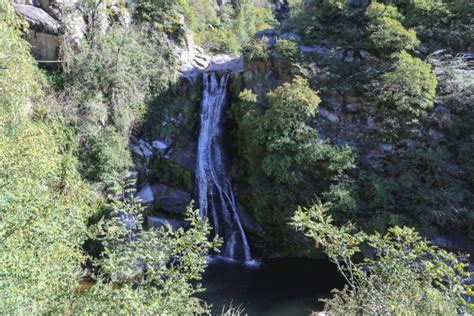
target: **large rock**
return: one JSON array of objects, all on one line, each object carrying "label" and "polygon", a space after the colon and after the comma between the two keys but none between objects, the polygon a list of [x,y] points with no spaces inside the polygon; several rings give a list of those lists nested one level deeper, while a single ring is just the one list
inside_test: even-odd
[{"label": "large rock", "polygon": [[46,65],[51,66],[57,66],[56,61],[58,57],[59,43],[59,35],[61,31],[61,27],[60,23],[39,6],[41,4],[36,2],[23,1],[24,4],[15,3],[14,5],[16,12],[22,16],[29,24],[30,28],[27,34],[27,39],[31,46],[32,55],[38,60],[47,61]]},{"label": "large rock", "polygon": [[183,213],[191,201],[191,194],[187,192],[167,186],[160,183],[150,185],[153,193],[155,207],[173,213]]},{"label": "large rock", "polygon": [[191,201],[191,194],[187,192],[177,189],[168,186],[160,183],[151,184],[147,183],[137,192],[137,197],[139,197],[143,203],[149,204],[153,204],[155,208],[163,210],[167,212],[173,213],[180,214],[184,212]]},{"label": "large rock", "polygon": [[180,147],[174,147],[169,154],[169,159],[178,165],[190,171],[194,172],[196,171],[197,155],[197,143],[194,141],[190,141],[186,146]]},{"label": "large rock", "polygon": [[148,229],[153,228],[159,228],[168,224],[175,230],[176,230],[182,227],[186,227],[187,225],[186,221],[177,219],[169,216],[163,215],[157,215],[153,216],[147,216],[147,227]]},{"label": "large rock", "polygon": [[44,10],[42,8],[31,5],[15,4],[14,6],[16,11],[28,22],[31,28],[38,31],[57,35],[60,33],[61,27],[60,23],[50,15]]},{"label": "large rock", "polygon": [[256,234],[259,234],[263,232],[263,229],[256,219],[250,214],[248,212],[244,207],[243,205],[238,202],[237,203],[237,212],[239,216],[242,225],[245,231]]},{"label": "large rock", "polygon": [[138,197],[141,199],[141,202],[146,203],[150,203],[154,201],[154,196],[153,191],[150,184],[146,183],[148,184],[145,185],[138,191],[137,196]]},{"label": "large rock", "polygon": [[222,73],[232,72],[235,73],[239,73],[244,71],[244,67],[243,58],[239,57],[236,57],[224,54],[219,54],[211,57],[211,62],[206,71]]}]

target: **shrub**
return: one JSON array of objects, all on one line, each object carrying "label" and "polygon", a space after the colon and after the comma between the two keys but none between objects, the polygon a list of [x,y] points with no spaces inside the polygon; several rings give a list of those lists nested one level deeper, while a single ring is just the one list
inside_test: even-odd
[{"label": "shrub", "polygon": [[357,24],[351,25],[348,21],[350,2],[346,0],[316,0],[310,6],[299,4],[292,4],[297,7],[294,13],[290,11],[292,22],[296,24],[300,29],[306,43],[315,44],[324,41],[329,41],[335,44],[339,44],[344,45],[353,40],[358,34]]},{"label": "shrub", "polygon": [[255,61],[264,62],[268,60],[270,56],[270,48],[268,44],[268,42],[265,37],[265,39],[258,40],[254,40],[250,42],[244,47],[244,51],[243,52],[244,56],[247,61]]},{"label": "shrub", "polygon": [[419,44],[415,31],[405,29],[402,24],[403,16],[397,11],[396,7],[389,5],[389,6],[373,1],[367,9],[365,14],[369,21],[367,26],[368,38],[374,49],[380,53],[387,54],[403,50],[413,50],[417,48]]},{"label": "shrub", "polygon": [[[309,208],[298,208],[291,223],[297,230],[302,231],[310,238],[317,248],[321,248],[336,265],[347,283],[342,290],[333,290],[334,296],[325,302],[325,310],[331,314],[341,315],[357,313],[370,315],[387,314],[449,314],[468,313],[471,309],[464,298],[472,291],[472,285],[468,285],[469,275],[466,271],[468,265],[454,255],[438,248],[423,240],[417,232],[410,228],[391,227],[385,235],[375,234],[371,235],[357,231],[351,222],[339,228],[333,224],[333,219],[328,213],[329,206],[318,203]],[[356,259],[368,245],[368,256],[359,264]]]},{"label": "shrub", "polygon": [[296,57],[298,55],[299,51],[298,44],[295,42],[290,40],[282,39],[278,39],[275,46],[275,51],[278,56],[291,59]]},{"label": "shrub", "polygon": [[121,314],[154,315],[158,314],[171,315],[189,315],[210,313],[207,307],[196,295],[204,290],[198,283],[206,266],[208,252],[217,250],[220,243],[217,238],[208,240],[211,227],[206,219],[201,218],[198,211],[188,207],[185,214],[190,228],[173,229],[170,225],[143,231],[143,207],[130,191],[118,192],[125,199],[113,201],[109,206],[112,210],[112,217],[103,221],[97,228],[100,235],[99,239],[104,249],[101,256],[94,260],[94,264],[101,267],[101,273],[95,277],[94,284],[76,294],[73,301],[72,312],[83,315],[98,314]]},{"label": "shrub", "polygon": [[131,159],[130,152],[128,148],[128,140],[120,136],[111,125],[103,130],[96,133],[87,145],[88,150],[83,153],[81,161],[81,167],[83,171],[83,174],[89,181],[96,182],[107,185],[111,185],[118,179],[126,175],[126,172],[131,165]]},{"label": "shrub", "polygon": [[382,103],[392,106],[400,111],[409,113],[418,114],[427,109],[433,106],[436,93],[437,81],[435,74],[432,71],[431,66],[420,59],[412,56],[403,50],[402,52],[393,56],[398,60],[394,64],[391,71],[384,74],[382,79],[383,91],[381,91],[379,98]]},{"label": "shrub", "polygon": [[0,189],[0,315],[22,314],[27,315],[52,314],[62,314],[69,306],[69,299],[75,288],[80,277],[81,265],[86,258],[80,247],[88,236],[87,231],[87,219],[94,208],[94,198],[87,186],[80,179],[76,171],[75,159],[62,152],[61,138],[57,135],[55,126],[39,121],[32,121],[26,108],[27,100],[38,102],[43,88],[33,59],[29,53],[29,47],[22,35],[24,25],[14,11],[10,2],[1,0],[0,6]]}]

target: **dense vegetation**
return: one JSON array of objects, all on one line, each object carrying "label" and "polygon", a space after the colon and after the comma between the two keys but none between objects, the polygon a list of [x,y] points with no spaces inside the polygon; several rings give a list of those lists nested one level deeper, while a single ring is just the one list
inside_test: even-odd
[{"label": "dense vegetation", "polygon": [[[144,80],[160,80],[162,85],[154,84],[154,90],[167,85],[163,78],[168,75],[140,39],[138,32],[118,27],[108,34],[95,34],[96,30],[92,27],[79,48],[65,48],[65,71],[59,77],[46,77],[37,67],[22,36],[25,26],[6,1],[0,3],[0,31],[1,35],[0,62],[1,113],[0,118],[0,244],[0,314],[57,314],[122,313],[126,310],[133,313],[204,313],[208,308],[193,295],[200,290],[190,280],[199,280],[206,263],[206,253],[218,245],[218,240],[207,241],[210,225],[194,211],[188,210],[189,229],[175,230],[168,226],[153,230],[143,231],[142,205],[133,197],[133,190],[117,189],[129,187],[123,179],[129,163],[128,138],[135,120],[139,120],[142,104],[152,93]],[[100,243],[102,251],[94,258],[82,246],[93,241]],[[85,282],[86,265],[97,271]],[[49,81],[61,86],[59,91],[54,90]]]},{"label": "dense vegetation", "polygon": [[[31,56],[25,36],[28,26],[15,12],[9,0],[0,0],[0,314],[154,314],[181,315],[209,313],[210,307],[195,295],[203,290],[199,284],[210,251],[218,251],[219,238],[208,238],[213,227],[190,206],[182,216],[187,226],[175,230],[171,225],[148,229],[145,217],[150,210],[136,197],[133,171],[142,167],[147,178],[193,192],[194,175],[160,153],[148,158],[134,158],[131,143],[142,137],[174,138],[177,147],[196,135],[201,90],[199,79],[180,82],[174,50],[192,37],[208,54],[225,52],[244,56],[245,72],[230,79],[229,126],[233,127],[228,148],[234,155],[230,169],[240,189],[235,195],[263,227],[263,233],[251,235],[262,255],[325,256],[337,265],[347,284],[326,301],[326,311],[337,314],[451,314],[472,312],[467,296],[474,293],[468,282],[465,259],[434,246],[425,239],[458,232],[472,245],[474,238],[474,69],[471,55],[462,53],[474,47],[474,7],[470,0],[371,1],[368,6],[358,6],[347,0],[290,0],[290,12],[274,18],[276,1],[238,0],[219,6],[212,0],[140,0],[135,3],[94,0],[81,1],[73,8],[82,14],[85,24],[80,39],[67,27],[61,38],[60,70],[40,70]],[[132,19],[126,23],[119,18],[121,10],[129,12]],[[254,34],[268,28],[278,28],[269,35]]]}]

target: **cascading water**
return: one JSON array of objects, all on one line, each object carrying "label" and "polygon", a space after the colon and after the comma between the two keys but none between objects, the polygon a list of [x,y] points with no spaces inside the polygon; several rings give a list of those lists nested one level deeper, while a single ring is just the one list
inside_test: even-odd
[{"label": "cascading water", "polygon": [[223,131],[222,120],[226,103],[227,85],[229,74],[225,74],[219,79],[215,73],[204,73],[203,78],[203,92],[201,108],[201,126],[198,146],[197,169],[196,176],[201,216],[209,218],[214,228],[215,233],[222,237],[224,242],[220,255],[226,258],[241,261],[249,262],[251,258],[250,248],[237,211],[237,206],[230,180],[228,176],[224,161],[224,152],[222,146]]}]

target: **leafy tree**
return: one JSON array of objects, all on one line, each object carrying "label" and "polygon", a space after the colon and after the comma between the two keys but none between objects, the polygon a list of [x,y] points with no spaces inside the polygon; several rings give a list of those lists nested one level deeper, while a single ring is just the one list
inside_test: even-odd
[{"label": "leafy tree", "polygon": [[115,200],[110,206],[112,210],[111,217],[96,226],[104,249],[100,257],[93,261],[100,269],[99,274],[94,276],[94,285],[77,293],[73,309],[80,314],[151,314],[175,314],[180,315],[209,313],[208,306],[194,295],[203,291],[201,285],[192,283],[200,280],[207,263],[207,255],[210,250],[217,250],[220,243],[217,237],[209,242],[207,237],[211,229],[207,219],[202,219],[198,211],[188,207],[186,212],[189,227],[175,230],[169,225],[143,231],[143,207],[138,199],[133,197],[133,193],[127,190],[120,195],[126,197],[122,200]]},{"label": "leafy tree", "polygon": [[278,39],[275,46],[275,51],[277,55],[277,56],[291,59],[297,57],[299,53],[299,48],[296,42],[290,40],[282,39]]},{"label": "leafy tree", "polygon": [[244,46],[243,52],[244,58],[248,61],[267,62],[270,57],[270,47],[267,40],[264,38],[265,39],[257,40],[253,40],[248,43]]},{"label": "leafy tree", "polygon": [[[423,240],[417,232],[410,228],[393,227],[384,235],[376,234],[370,235],[356,230],[351,223],[338,227],[333,224],[333,219],[328,213],[329,206],[319,202],[308,208],[299,208],[293,217],[292,226],[301,231],[314,242],[317,248],[321,248],[335,264],[347,283],[342,290],[333,290],[334,297],[326,301],[325,310],[332,314],[435,314],[452,314],[465,313],[473,310],[465,300],[465,295],[472,292],[472,286],[468,285],[467,264],[449,252],[440,249]],[[356,261],[356,257],[364,252],[369,255],[361,262]]]},{"label": "leafy tree", "polygon": [[396,7],[391,5],[385,6],[384,4],[376,2],[372,2],[366,10],[365,14],[368,20],[367,33],[368,31],[368,39],[375,50],[385,54],[396,52],[402,50],[413,50],[417,48],[419,44],[415,31],[411,29],[409,30],[405,29],[402,24],[403,20],[403,16],[398,12]]},{"label": "leafy tree", "polygon": [[27,105],[32,101],[41,102],[42,81],[32,58],[29,54],[28,46],[22,36],[24,26],[14,12],[9,1],[0,1],[0,105],[0,302],[0,314],[35,314],[58,313],[68,309],[71,297],[81,273],[80,264],[84,262],[85,257],[80,247],[88,236],[87,227],[87,220],[92,211],[95,198],[81,180],[75,168],[76,160],[68,153],[63,151],[62,141],[65,141],[58,132],[61,128],[50,122],[32,121],[29,116],[35,108]]},{"label": "leafy tree", "polygon": [[128,146],[128,140],[119,135],[112,126],[109,126],[94,135],[87,146],[91,149],[86,151],[81,158],[83,167],[82,170],[85,177],[91,181],[99,183],[108,186],[112,186],[114,182],[126,173],[131,164],[130,152]]},{"label": "leafy tree", "polygon": [[291,20],[298,25],[305,41],[311,43],[316,43],[324,40],[333,42],[337,44],[342,43],[346,43],[354,38],[357,32],[348,27],[347,20],[350,15],[350,1],[346,0],[317,0],[304,5],[297,2],[292,4],[296,9],[294,13],[291,13]]},{"label": "leafy tree", "polygon": [[[246,195],[248,205],[251,205],[260,222],[265,228],[272,247],[280,251],[286,251],[290,254],[301,253],[307,250],[295,234],[283,223],[290,218],[297,204],[308,202],[316,196],[323,196],[328,189],[340,181],[339,176],[352,167],[354,159],[351,148],[335,146],[319,137],[317,131],[310,123],[316,114],[320,99],[316,92],[311,89],[305,79],[296,76],[292,81],[283,84],[260,100],[249,90],[244,90],[240,95],[241,102],[232,106],[232,115],[238,126],[236,133],[239,154],[245,163],[250,186]],[[343,193],[345,186],[339,186],[339,196],[347,196],[348,192]]]},{"label": "leafy tree", "polygon": [[132,129],[144,120],[147,109],[146,104],[153,98],[164,92],[174,78],[174,61],[166,45],[160,45],[152,38],[146,37],[138,25],[125,27],[119,24],[114,24],[105,32],[98,28],[89,30],[95,36],[86,36],[81,40],[80,45],[76,45],[75,38],[67,33],[62,48],[64,76],[63,74],[64,89],[60,92],[64,110],[65,121],[76,133],[78,155],[82,158],[81,170],[88,180],[109,182],[117,177],[119,173],[125,171],[131,163],[127,148]]},{"label": "leafy tree", "polygon": [[257,141],[266,149],[262,162],[262,167],[266,175],[273,177],[277,182],[288,183],[296,183],[302,179],[305,169],[312,165],[326,163],[329,170],[338,173],[352,165],[351,159],[345,159],[351,150],[345,149],[338,153],[331,145],[326,142],[317,139],[317,130],[307,125],[307,120],[315,116],[320,100],[319,96],[310,88],[306,80],[297,76],[292,82],[284,84],[273,91],[267,94],[268,108],[262,117],[256,135]]},{"label": "leafy tree", "polygon": [[433,107],[436,89],[438,83],[435,75],[432,70],[430,65],[404,51],[394,55],[396,61],[393,65],[392,70],[384,74],[382,80],[382,90],[379,97],[381,102],[390,106],[394,106],[399,111],[408,113],[419,114],[423,111]]}]

